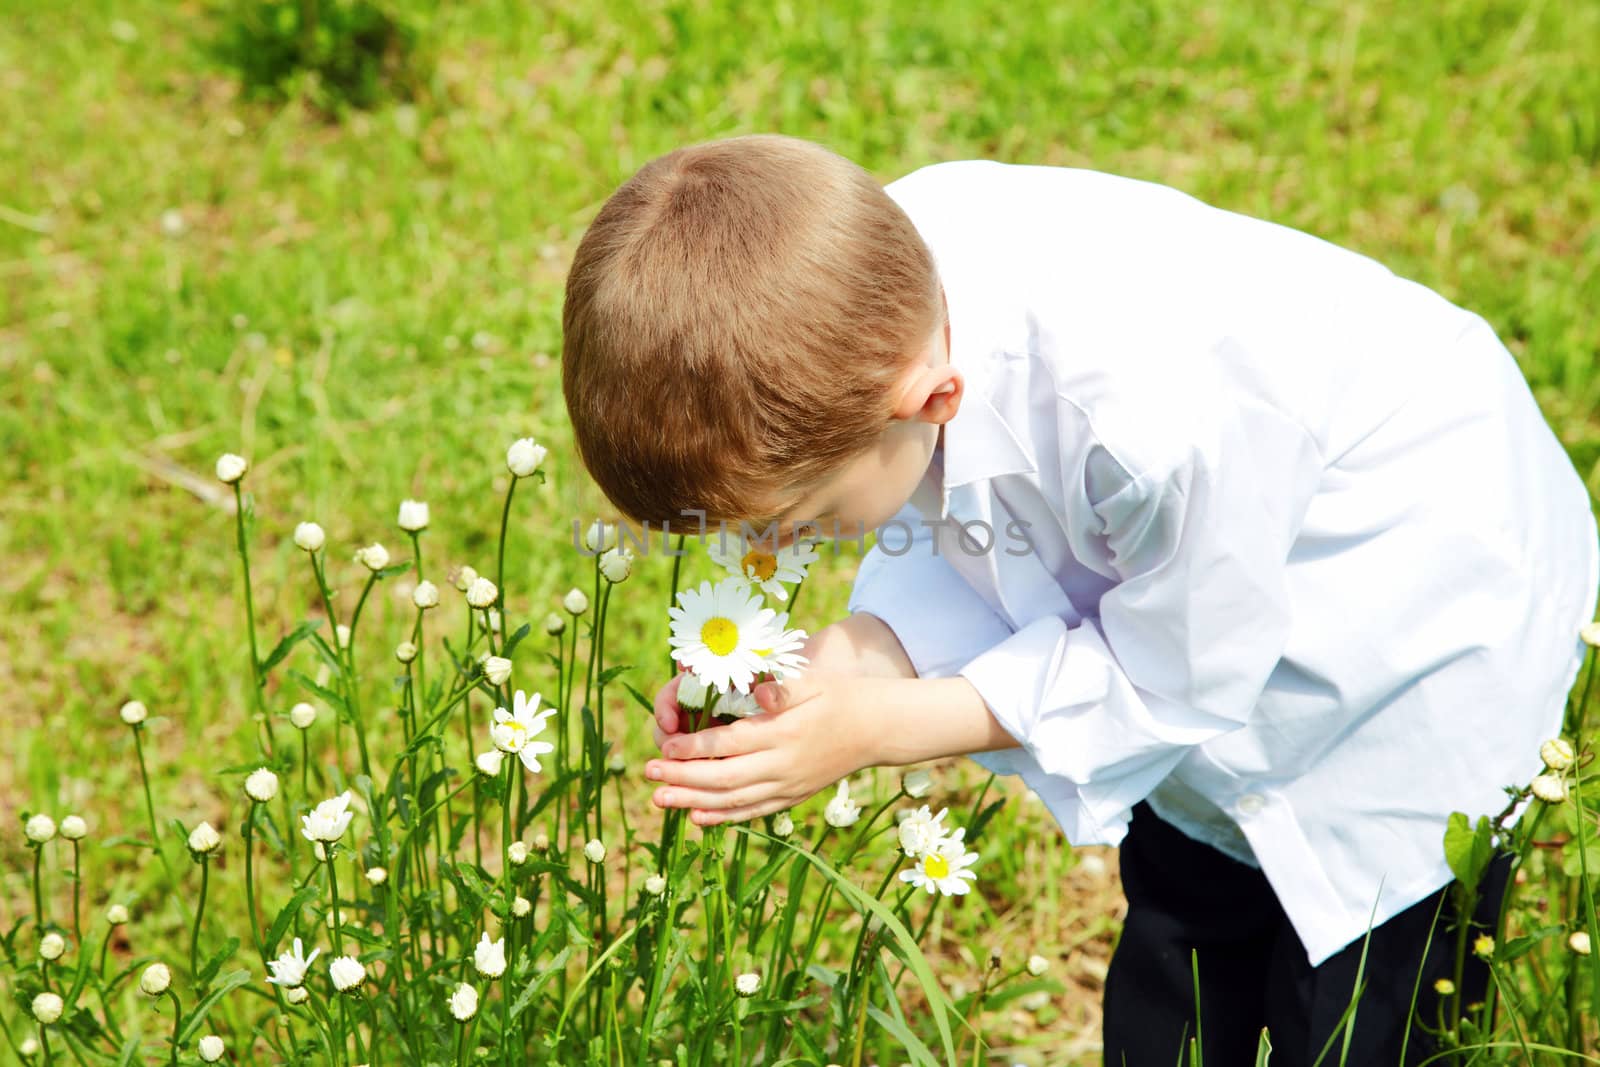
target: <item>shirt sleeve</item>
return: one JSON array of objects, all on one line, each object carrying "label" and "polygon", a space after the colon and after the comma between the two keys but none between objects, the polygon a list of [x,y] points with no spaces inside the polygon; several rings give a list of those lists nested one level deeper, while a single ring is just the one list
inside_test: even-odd
[{"label": "shirt sleeve", "polygon": [[1117,843],[1123,834],[1131,811],[1194,747],[1246,723],[1286,644],[1290,619],[1285,565],[1303,514],[1321,475],[1321,455],[1301,428],[1280,423],[1251,430],[1246,416],[1190,430],[1166,458],[1137,473],[1098,442],[1078,471],[1090,513],[1098,520],[1118,582],[1101,597],[1097,615],[1071,627],[1059,617],[1038,618],[965,664],[959,673],[974,685],[1000,724],[1019,741],[1026,757],[1016,760],[1026,783],[1047,800],[1076,791],[1068,833],[1075,843]]}]

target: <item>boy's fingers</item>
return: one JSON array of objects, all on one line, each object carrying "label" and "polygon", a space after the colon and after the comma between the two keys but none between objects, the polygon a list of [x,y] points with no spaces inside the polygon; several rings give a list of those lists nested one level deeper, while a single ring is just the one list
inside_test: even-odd
[{"label": "boy's fingers", "polygon": [[680,714],[676,698],[677,689],[682,677],[681,672],[659,689],[654,698],[654,714],[658,728],[666,734],[677,733],[681,729]]},{"label": "boy's fingers", "polygon": [[711,760],[686,760],[654,759],[647,762],[645,769],[645,778],[670,785],[726,791],[772,780],[770,754],[756,753],[727,759]]},{"label": "boy's fingers", "polygon": [[678,760],[724,758],[746,754],[768,747],[764,742],[762,727],[758,716],[688,734],[678,734],[661,747],[663,756]]},{"label": "boy's fingers", "polygon": [[725,823],[746,821],[785,810],[792,806],[792,801],[784,797],[774,797],[760,803],[722,811],[712,811],[701,809],[691,810],[690,821],[699,826],[709,826]]},{"label": "boy's fingers", "polygon": [[725,791],[687,788],[675,786],[658,789],[652,798],[657,807],[672,808],[694,808],[719,811],[742,808],[770,800],[775,796],[776,783],[763,782],[758,784]]}]

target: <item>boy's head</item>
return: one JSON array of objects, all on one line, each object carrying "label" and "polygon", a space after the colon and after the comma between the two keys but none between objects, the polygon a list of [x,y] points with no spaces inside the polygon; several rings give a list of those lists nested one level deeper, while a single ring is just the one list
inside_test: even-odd
[{"label": "boy's head", "polygon": [[[819,146],[783,136],[748,136],[687,147],[651,161],[612,195],[582,238],[568,278],[564,311],[563,387],[582,461],[614,505],[633,520],[683,524],[682,511],[700,508],[711,521],[838,518],[880,524],[912,493],[942,424],[959,404],[960,378],[945,361],[943,297],[930,253],[909,219],[865,170]],[[833,515],[796,513],[801,506],[834,511]]]}]

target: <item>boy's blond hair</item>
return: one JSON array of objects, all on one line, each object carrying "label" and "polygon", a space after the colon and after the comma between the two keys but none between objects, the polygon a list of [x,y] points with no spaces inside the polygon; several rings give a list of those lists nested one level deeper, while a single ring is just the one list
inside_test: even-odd
[{"label": "boy's blond hair", "polygon": [[680,148],[647,164],[609,198],[579,244],[567,282],[564,310],[563,388],[582,461],[614,505],[633,520],[679,523],[684,509],[703,509],[712,521],[770,518],[792,507],[808,486],[871,446],[891,418],[890,386],[942,322],[942,297],[931,255],[910,220],[865,170],[816,144],[762,134]]}]

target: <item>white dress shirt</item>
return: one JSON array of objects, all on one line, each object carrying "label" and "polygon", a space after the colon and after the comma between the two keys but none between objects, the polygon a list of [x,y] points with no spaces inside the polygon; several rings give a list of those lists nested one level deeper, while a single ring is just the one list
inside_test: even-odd
[{"label": "white dress shirt", "polygon": [[1504,787],[1537,774],[1540,741],[1557,734],[1584,648],[1576,633],[1594,614],[1600,551],[1588,494],[1509,354],[1483,320],[1367,258],[1290,229],[1212,208],[1170,188],[1093,172],[972,161],[930,166],[888,186],[935,255],[950,310],[952,362],[965,373],[966,394],[915,497],[862,562],[850,604],[891,626],[922,677],[965,676],[1021,747],[974,757],[1036,791],[1075,844],[1118,843],[1139,800],[1188,833],[1264,870],[1314,965],[1450,881],[1440,844],[1449,812],[1494,813],[1505,806]]}]

